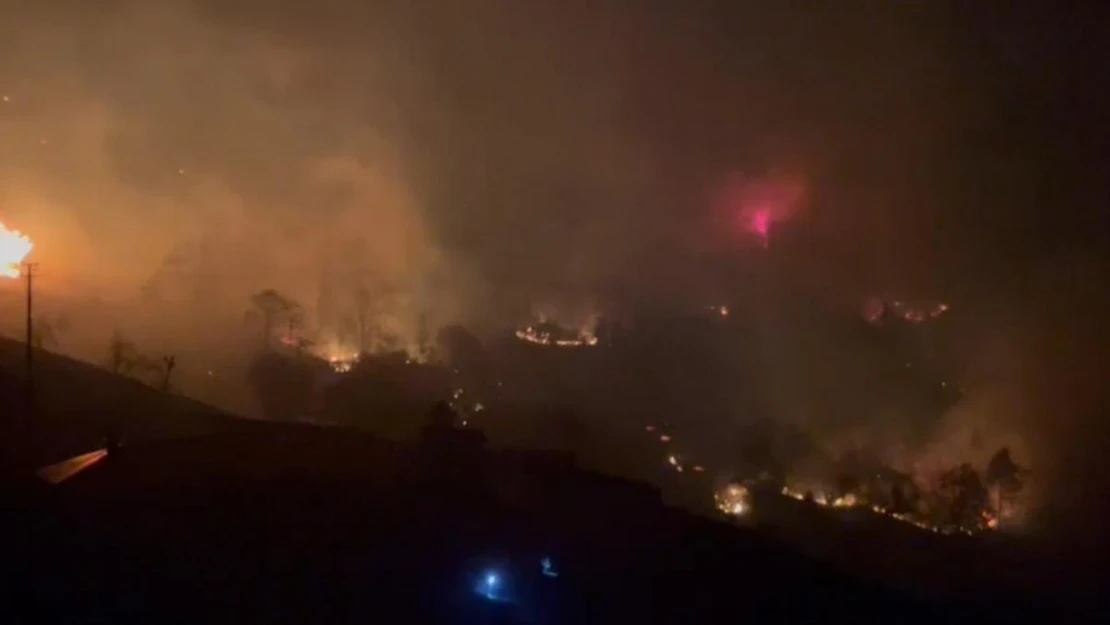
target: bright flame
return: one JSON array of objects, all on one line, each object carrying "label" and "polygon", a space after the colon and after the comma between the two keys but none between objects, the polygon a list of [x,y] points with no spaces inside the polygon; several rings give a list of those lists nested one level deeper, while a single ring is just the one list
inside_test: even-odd
[{"label": "bright flame", "polygon": [[[855,508],[868,509],[873,513],[913,525],[920,529],[939,534],[952,533],[947,529],[933,525],[915,517],[912,513],[896,513],[878,504],[866,504],[861,497],[854,493],[848,493],[840,497],[832,498],[821,492],[804,491],[787,486],[781,489],[782,495],[800,501],[808,500],[807,494],[812,496],[812,502],[819,506],[843,509],[851,509]],[[994,514],[988,511],[984,511],[982,517],[984,527],[969,528],[961,527],[951,531],[972,535],[983,529],[995,530],[999,527],[998,519]]]},{"label": "bright flame", "polygon": [[357,349],[353,349],[336,343],[326,343],[315,347],[312,351],[316,356],[328,362],[330,367],[337,373],[346,373],[350,371],[359,360],[360,356]]},{"label": "bright flame", "polygon": [[746,514],[750,508],[749,500],[750,496],[749,490],[742,485],[733,483],[728,485],[716,493],[715,497],[717,508],[725,514],[733,516],[740,516]]},{"label": "bright flame", "polygon": [[0,276],[8,278],[18,278],[21,274],[20,265],[33,249],[33,244],[29,238],[17,230],[10,230],[0,221]]}]

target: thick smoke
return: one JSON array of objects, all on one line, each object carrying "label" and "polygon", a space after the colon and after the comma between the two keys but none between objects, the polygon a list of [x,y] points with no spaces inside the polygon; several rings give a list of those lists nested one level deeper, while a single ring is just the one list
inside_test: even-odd
[{"label": "thick smoke", "polygon": [[[372,291],[382,327],[406,340],[451,321],[488,331],[516,323],[527,313],[590,319],[598,302],[731,299],[753,335],[743,368],[764,415],[808,426],[834,448],[877,443],[903,464],[953,461],[980,431],[983,449],[1006,444],[1043,475],[1065,476],[1069,457],[1092,447],[1103,394],[1091,377],[1106,346],[1090,339],[1106,298],[1092,286],[1102,274],[1098,221],[1085,212],[1105,187],[1091,178],[1072,186],[1069,174],[1083,171],[1083,158],[1044,157],[1088,148],[1067,123],[1013,104],[1039,97],[1037,111],[1052,110],[1074,59],[1024,52],[1022,26],[1045,20],[888,3],[854,11],[832,3],[799,11],[780,3],[474,2],[187,2],[31,3],[0,0],[0,218],[35,239],[44,314],[72,316],[62,349],[99,362],[115,329],[163,351],[197,349],[236,354],[252,339],[242,323],[251,293],[271,287],[303,304],[311,327],[341,324],[360,288]],[[928,428],[885,403],[866,341],[828,318],[854,319],[861,300],[876,293],[942,299],[952,306],[950,330],[942,341],[948,375],[961,380],[966,398]],[[3,324],[14,332],[19,322],[18,287],[3,285]],[[783,205],[768,214],[769,249],[751,245],[766,201]],[[720,211],[739,201],[740,229]],[[1081,121],[1098,107],[1074,107],[1068,116]],[[1037,50],[1055,50],[1051,30]],[[717,421],[732,424],[750,417],[738,413]]]},{"label": "thick smoke", "polygon": [[[202,327],[228,327],[241,319],[249,293],[271,287],[303,303],[314,325],[317,295],[325,280],[334,290],[352,292],[360,287],[399,293],[391,317],[457,316],[467,274],[464,265],[446,259],[426,218],[430,193],[420,188],[396,111],[405,108],[403,85],[372,70],[390,51],[368,45],[359,50],[283,41],[280,37],[227,23],[185,4],[124,3],[102,13],[46,12],[6,21],[3,91],[6,95],[0,129],[5,146],[0,183],[4,219],[34,234],[44,294],[86,292],[117,304],[110,315],[126,331],[139,332],[169,348],[211,334]],[[111,328],[95,328],[83,318],[75,326],[97,334],[104,346]],[[368,56],[365,64],[335,71],[360,52]],[[411,338],[411,324],[393,329]],[[359,77],[357,89],[344,86]]]}]

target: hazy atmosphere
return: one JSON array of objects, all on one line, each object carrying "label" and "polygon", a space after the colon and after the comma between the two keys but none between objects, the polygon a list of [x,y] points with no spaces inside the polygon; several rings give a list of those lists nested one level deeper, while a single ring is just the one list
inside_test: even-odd
[{"label": "hazy atmosphere", "polygon": [[[1101,39],[1063,9],[1032,11],[1002,3],[840,2],[806,6],[788,2],[466,1],[88,2],[0,0],[0,223],[31,238],[41,318],[67,320],[50,349],[102,365],[113,332],[122,332],[156,353],[179,353],[184,376],[192,359],[233,359],[256,339],[246,315],[254,293],[272,288],[304,306],[304,324],[326,342],[360,289],[374,294],[379,327],[408,347],[444,326],[458,324],[491,341],[543,315],[573,325],[644,309],[682,310],[729,302],[758,347],[743,355],[744,369],[760,373],[742,387],[759,398],[730,404],[761,407],[696,417],[704,439],[760,417],[800,424],[834,450],[875,444],[889,461],[903,465],[985,461],[1002,444],[1033,471],[1037,506],[1057,498],[1072,505],[1107,485],[1095,460],[1107,451],[1108,267],[1107,101],[1093,86],[1108,81]],[[959,386],[964,398],[940,416],[918,424],[885,399],[854,329],[872,297],[945,303],[945,323],[930,340],[932,357]],[[0,329],[23,338],[23,284],[0,282]]]}]

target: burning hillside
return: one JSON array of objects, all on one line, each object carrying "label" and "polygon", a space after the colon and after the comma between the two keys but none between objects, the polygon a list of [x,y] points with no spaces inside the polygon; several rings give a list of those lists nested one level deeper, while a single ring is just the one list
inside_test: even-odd
[{"label": "burning hillside", "polygon": [[[930,532],[946,535],[961,534],[971,535],[999,529],[1002,522],[1012,526],[1022,514],[1022,470],[1013,463],[1007,450],[1002,449],[982,476],[967,463],[946,471],[933,485],[921,478],[888,470],[871,470],[864,476],[841,475],[833,485],[776,478],[766,471],[756,477],[731,481],[713,493],[715,508],[726,516],[741,517],[758,507],[757,493],[775,493],[822,508],[837,510],[862,510],[891,518]],[[689,465],[697,474],[707,471],[703,465],[687,463],[672,435],[658,426],[648,425],[645,430],[661,444],[666,464],[680,474]]]},{"label": "burning hillside", "polygon": [[359,360],[361,355],[357,349],[348,347],[335,343],[330,343],[316,346],[312,349],[312,353],[318,357],[326,361],[333,370],[338,373],[346,373],[350,371]]},{"label": "burning hillside", "polygon": [[569,329],[551,321],[545,321],[533,326],[529,326],[515,332],[517,338],[523,341],[543,346],[576,347],[595,346],[599,341],[590,329],[582,328],[575,330]]}]

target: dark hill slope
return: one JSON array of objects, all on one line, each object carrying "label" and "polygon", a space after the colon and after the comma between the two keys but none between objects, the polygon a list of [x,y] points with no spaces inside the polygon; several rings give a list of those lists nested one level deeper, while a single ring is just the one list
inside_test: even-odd
[{"label": "dark hill slope", "polygon": [[44,465],[103,446],[106,432],[110,429],[125,442],[134,443],[207,434],[241,426],[241,421],[214,408],[182,396],[164,393],[138,381],[113,374],[107,370],[67,357],[36,349],[34,356],[34,392],[32,404],[28,407],[24,400],[24,344],[0,337],[0,427],[4,441],[2,449],[4,465],[24,470]]},{"label": "dark hill slope", "polygon": [[[392,622],[645,623],[797,622],[954,622],[950,617],[970,616],[857,581],[803,556],[757,532],[701,519],[662,505],[657,491],[648,486],[584,471],[551,455],[401,447],[355,432],[295,425],[258,423],[245,432],[126,448],[55,488],[40,490],[28,507],[35,511],[18,547],[26,554],[30,573],[16,580],[24,611],[61,622],[372,622],[387,614]],[[491,573],[497,580],[496,602],[476,593]],[[541,563],[546,556],[559,576],[544,575]]]}]

